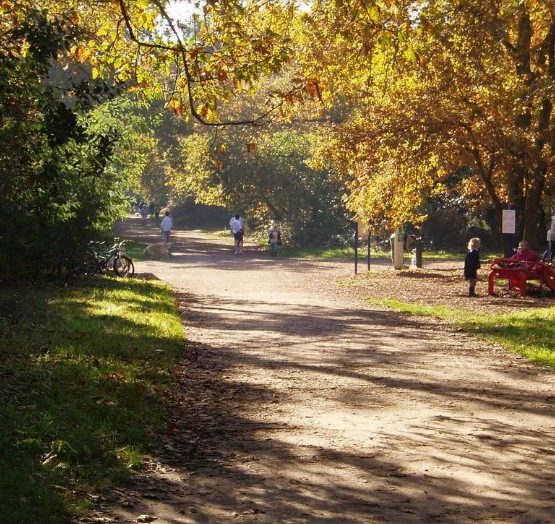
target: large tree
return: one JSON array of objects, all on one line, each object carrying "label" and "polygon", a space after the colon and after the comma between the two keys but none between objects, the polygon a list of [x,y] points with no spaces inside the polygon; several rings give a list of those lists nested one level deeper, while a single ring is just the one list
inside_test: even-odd
[{"label": "large tree", "polygon": [[319,245],[344,234],[348,226],[347,212],[341,198],[344,189],[336,173],[331,170],[308,165],[309,152],[314,142],[324,140],[319,134],[298,128],[274,129],[238,129],[233,127],[214,135],[208,132],[194,134],[182,140],[181,159],[182,163],[171,175],[170,184],[178,201],[188,196],[194,196],[197,202],[212,205],[221,205],[247,215],[253,225],[267,226],[272,221],[279,222],[284,238],[290,243],[306,245],[311,244]]},{"label": "large tree", "polygon": [[[79,29],[80,35],[67,58],[92,66],[92,73],[122,84],[125,88],[165,100],[167,107],[184,117],[193,117],[209,126],[249,122],[258,125],[307,97],[319,100],[326,107],[321,116],[329,125],[327,149],[313,156],[314,165],[324,162],[342,172],[350,188],[348,204],[363,219],[390,228],[406,220],[421,220],[421,208],[430,194],[445,191],[453,173],[467,173],[455,189],[477,208],[492,205],[499,211],[509,202],[518,208],[519,233],[536,242],[544,227],[542,212],[553,196],[553,154],[554,6],[550,0],[315,0],[299,6],[292,0],[211,0],[202,4],[202,14],[186,27],[168,17],[167,2],[160,0],[97,2],[39,0],[38,4],[58,20]],[[249,96],[262,87],[264,95],[253,99],[252,111],[233,112],[235,96]],[[286,66],[289,83],[276,90],[259,79],[282,72]],[[30,2],[7,0],[1,5],[11,16]]]},{"label": "large tree", "polygon": [[[319,56],[320,84],[325,95],[329,93],[330,105],[346,98],[349,109],[345,121],[331,126],[335,147],[328,149],[327,160],[340,166],[351,187],[349,205],[362,219],[394,228],[407,220],[423,220],[419,214],[426,199],[435,193],[450,190],[464,196],[472,208],[492,206],[500,213],[505,204],[514,204],[518,211],[518,234],[540,244],[544,230],[544,209],[553,199],[553,157],[555,122],[552,112],[555,66],[555,8],[551,2],[539,0],[482,2],[478,0],[432,0],[424,2],[377,2],[353,20],[358,29],[339,33],[340,37],[324,41],[326,48],[313,38],[308,46],[306,68]],[[371,45],[356,37],[364,26],[375,27],[378,20],[386,21]],[[466,174],[454,185],[453,175]],[[306,23],[310,30],[314,25],[310,17]],[[334,51],[331,55],[324,52],[331,46]],[[343,58],[341,70],[336,57]],[[334,2],[324,3],[329,11]]]}]

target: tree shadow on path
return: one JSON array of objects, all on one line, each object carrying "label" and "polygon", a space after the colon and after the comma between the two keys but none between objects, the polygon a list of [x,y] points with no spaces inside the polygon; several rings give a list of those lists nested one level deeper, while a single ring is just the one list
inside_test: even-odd
[{"label": "tree shadow on path", "polygon": [[[155,514],[160,522],[320,522],[324,523],[371,522],[552,522],[555,434],[541,425],[555,416],[551,396],[502,383],[485,385],[477,367],[475,380],[441,377],[422,368],[422,359],[444,359],[450,350],[435,337],[422,331],[415,337],[413,350],[399,355],[384,336],[368,337],[385,329],[393,339],[401,334],[389,325],[389,313],[312,306],[278,315],[275,303],[240,304],[213,296],[180,295],[178,299],[186,327],[210,336],[203,341],[187,341],[185,357],[176,370],[177,384],[169,401],[171,417],[167,430],[158,435],[160,446],[151,467],[136,478],[132,491],[123,497],[134,506],[119,511],[119,515],[130,522],[140,513]],[[408,408],[429,403],[436,409],[425,417],[410,417],[396,425],[376,427],[358,447],[342,443],[333,426],[328,428],[311,399],[327,398],[339,413],[361,413],[362,422],[353,417],[353,434],[357,424],[381,419],[384,409],[406,403]],[[291,342],[295,339],[299,345],[310,344],[314,353],[295,360]],[[233,315],[244,306],[246,317],[256,308],[257,318],[233,323]],[[535,368],[522,368],[521,379],[542,380]],[[275,417],[281,407],[299,401],[298,411]],[[543,422],[536,428],[521,423],[528,416]],[[406,331],[413,321],[404,318],[399,329]],[[495,412],[511,411],[509,419],[496,417]],[[477,350],[457,348],[476,357]],[[259,333],[249,343],[248,331]],[[338,341],[350,339],[347,348]],[[280,354],[281,343],[289,350]]]},{"label": "tree shadow on path", "polygon": [[[343,523],[470,522],[548,523],[554,521],[555,438],[552,375],[515,357],[483,347],[466,335],[450,332],[444,326],[388,312],[341,306],[341,301],[301,304],[283,299],[232,299],[211,288],[195,293],[180,293],[177,297],[187,336],[183,360],[176,367],[174,392],[168,399],[169,426],[156,435],[159,444],[148,467],[137,474],[127,489],[114,492],[115,512],[123,522],[133,522],[144,512],[168,523],[289,522]],[[220,241],[176,233],[176,254],[166,266],[175,270],[231,271],[253,281],[254,269],[286,270],[297,275],[320,268],[322,264],[310,261],[264,260],[258,252],[235,258]]]}]

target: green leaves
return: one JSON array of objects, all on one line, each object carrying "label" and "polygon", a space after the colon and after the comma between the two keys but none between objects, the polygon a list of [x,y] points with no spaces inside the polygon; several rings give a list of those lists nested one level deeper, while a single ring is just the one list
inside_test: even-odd
[{"label": "green leaves", "polygon": [[[72,86],[59,65],[52,63],[52,57],[61,56],[71,36],[63,33],[64,25],[43,13],[22,9],[20,13],[23,30],[8,32],[11,48],[25,50],[21,53],[0,54],[0,120],[5,124],[0,127],[0,228],[0,279],[44,272],[55,269],[82,242],[96,231],[108,227],[120,212],[124,189],[117,180],[107,176],[106,167],[113,150],[115,136],[110,128],[94,128],[87,119],[78,113],[77,109],[90,109],[95,97],[102,96],[105,87],[91,82],[86,89],[84,77],[79,85]],[[31,28],[39,27],[31,38]]]}]

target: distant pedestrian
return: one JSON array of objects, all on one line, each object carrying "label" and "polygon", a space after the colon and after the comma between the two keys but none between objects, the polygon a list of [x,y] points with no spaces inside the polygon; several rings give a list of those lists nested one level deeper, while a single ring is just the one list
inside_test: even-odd
[{"label": "distant pedestrian", "polygon": [[269,235],[268,237],[270,248],[270,257],[277,257],[278,246],[282,245],[281,244],[281,235],[279,230],[273,222],[269,231]]},{"label": "distant pedestrian", "polygon": [[160,224],[161,232],[163,239],[164,243],[168,244],[169,242],[171,232],[172,228],[172,219],[171,219],[169,211],[165,211],[165,215]]},{"label": "distant pedestrian", "polygon": [[480,267],[479,251],[481,242],[479,238],[471,238],[468,244],[468,253],[466,254],[464,268],[464,277],[469,283],[469,291],[468,295],[472,297],[476,296],[475,289],[478,277],[477,272]]},{"label": "distant pedestrian", "polygon": [[230,220],[229,224],[231,232],[233,236],[234,240],[234,254],[238,254],[242,253],[243,242],[244,236],[244,224],[243,220],[239,214],[235,214]]},{"label": "distant pedestrian", "polygon": [[551,218],[551,223],[550,228],[547,233],[547,247],[546,251],[542,254],[542,260],[548,262],[552,262],[555,257],[555,213]]},{"label": "distant pedestrian", "polygon": [[142,218],[142,225],[146,227],[148,215],[148,210],[146,205],[144,203],[143,205],[140,209],[140,214]]}]

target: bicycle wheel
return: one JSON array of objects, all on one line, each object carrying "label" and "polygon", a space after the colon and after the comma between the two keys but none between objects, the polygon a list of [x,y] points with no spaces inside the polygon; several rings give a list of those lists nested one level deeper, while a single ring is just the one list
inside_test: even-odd
[{"label": "bicycle wheel", "polygon": [[135,271],[135,269],[134,264],[132,259],[129,259],[130,265],[129,271],[127,276],[130,277],[134,275]]},{"label": "bicycle wheel", "polygon": [[120,277],[125,277],[134,275],[134,265],[132,259],[124,255],[120,255],[115,257],[113,265],[113,269],[115,274]]},{"label": "bicycle wheel", "polygon": [[134,264],[132,259],[126,255],[120,255],[120,257],[125,258],[128,264],[128,268],[127,275],[124,276],[131,277],[134,275],[135,271],[135,269]]}]

